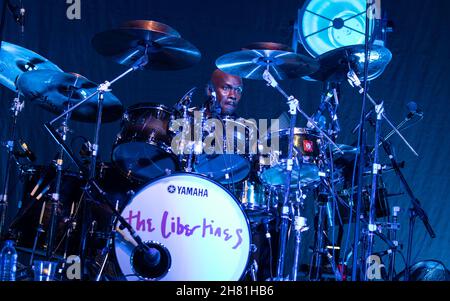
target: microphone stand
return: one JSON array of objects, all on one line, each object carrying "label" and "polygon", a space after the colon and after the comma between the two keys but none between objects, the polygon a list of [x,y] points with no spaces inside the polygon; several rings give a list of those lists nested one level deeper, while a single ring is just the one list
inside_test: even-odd
[{"label": "microphone stand", "polygon": [[403,187],[410,199],[412,206],[409,210],[410,215],[408,241],[408,245],[406,265],[405,272],[405,281],[409,281],[410,271],[411,258],[413,235],[416,216],[422,220],[427,231],[431,238],[435,238],[436,236],[435,232],[429,222],[428,216],[422,207],[420,202],[414,195],[412,190],[408,184],[398,164],[392,151],[391,145],[388,141],[382,140],[383,147],[390,159],[393,167],[396,173],[400,179]]},{"label": "microphone stand", "polygon": [[[375,136],[375,149],[373,162],[372,175],[373,173],[370,199],[369,212],[369,217],[367,237],[367,246],[365,259],[369,258],[372,254],[373,247],[374,241],[374,232],[377,231],[377,227],[375,223],[375,214],[376,194],[378,190],[378,175],[381,169],[381,166],[378,161],[379,157],[379,148],[378,143],[380,139],[381,129],[382,115],[384,111],[384,106],[382,101],[380,104],[375,106],[375,111],[377,115],[376,123]],[[364,273],[364,280],[367,281],[368,277],[367,273]],[[367,262],[364,271],[367,271],[367,264],[371,264]],[[360,182],[359,184],[361,187],[362,185]]]},{"label": "microphone stand", "polygon": [[[361,81],[353,70],[349,67],[348,77],[348,81],[351,86],[359,89],[359,93],[364,95],[363,100],[363,109],[364,111],[366,97],[372,103],[375,108],[375,111],[383,118],[394,131],[404,142],[415,155],[419,156],[417,152],[413,148],[386,115],[383,109],[378,113],[377,109],[379,105],[367,92],[367,88],[361,86]],[[358,175],[358,200],[356,217],[360,216],[361,212],[362,192],[362,186],[364,163],[365,143],[363,135],[364,131],[364,123],[365,121],[364,114],[362,114],[360,126],[360,146],[359,150],[360,154],[360,161]],[[354,246],[352,277],[353,281],[356,281],[357,257],[357,247],[359,238],[360,224],[358,217],[355,222]],[[370,229],[371,225],[369,223],[369,232],[373,232]],[[365,81],[363,85],[367,86],[367,81]],[[366,279],[366,273],[364,273],[363,278]],[[375,147],[378,147],[378,142],[376,142]],[[378,116],[377,117],[377,124],[379,123]],[[368,62],[367,58],[365,62]]]},{"label": "microphone stand", "polygon": [[293,164],[294,130],[296,122],[297,111],[299,112],[337,149],[341,152],[342,151],[320,128],[309,116],[300,109],[298,100],[293,96],[288,96],[273,77],[270,73],[267,67],[263,74],[263,78],[267,83],[267,85],[274,88],[287,99],[289,107],[290,121],[290,129],[289,140],[288,155],[286,165],[286,169],[287,173],[285,187],[285,193],[281,210],[281,224],[279,254],[277,265],[277,274],[276,278],[279,280],[283,279],[283,273],[285,256],[289,221],[289,199]]}]

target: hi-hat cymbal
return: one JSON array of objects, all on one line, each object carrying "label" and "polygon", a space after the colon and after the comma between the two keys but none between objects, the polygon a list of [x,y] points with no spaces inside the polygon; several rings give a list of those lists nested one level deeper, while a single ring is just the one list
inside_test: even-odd
[{"label": "hi-hat cymbal", "polygon": [[[316,72],[304,78],[308,80],[314,80],[326,82],[340,82],[346,80],[350,68],[352,68],[361,80],[364,80],[365,45],[354,45],[336,49],[323,54],[317,58],[320,63],[320,69]],[[373,80],[382,74],[392,58],[392,53],[387,48],[377,45],[372,45],[369,58],[368,81]]]},{"label": "hi-hat cymbal", "polygon": [[[58,115],[67,110],[69,105],[71,106],[75,105],[93,93],[97,90],[98,85],[82,76],[77,74],[50,70],[38,70],[28,72],[21,75],[17,82],[17,86],[20,93],[33,103],[37,104],[48,111]],[[111,122],[119,119],[122,115],[123,111],[122,103],[110,92],[104,94],[102,118],[102,122]],[[71,119],[86,122],[95,122],[97,118],[98,98],[94,97],[77,108],[71,113]]]},{"label": "hi-hat cymbal", "polygon": [[17,91],[15,83],[18,77],[25,72],[36,70],[54,70],[62,72],[60,68],[47,59],[32,51],[22,47],[3,41],[2,40],[0,54],[0,83],[13,91]]},{"label": "hi-hat cymbal", "polygon": [[[281,44],[267,42],[265,43],[257,43],[249,45],[243,50],[225,54],[216,60],[216,66],[226,73],[249,79],[263,80],[263,73],[267,68],[273,77],[277,80],[292,79],[311,74],[319,69],[319,64],[313,59],[290,51],[282,50],[276,46],[274,49],[272,46]],[[272,49],[262,48],[267,47]],[[247,48],[252,47],[252,49]]]},{"label": "hi-hat cymbal", "polygon": [[172,28],[164,24],[153,21],[136,20],[138,21],[130,21],[124,24],[119,28],[96,34],[92,40],[92,44],[94,48],[100,55],[108,57],[120,64],[130,67],[146,53],[148,56],[148,63],[143,68],[153,70],[175,70],[184,69],[192,66],[199,62],[201,55],[198,49],[190,43],[180,37],[179,33]]}]

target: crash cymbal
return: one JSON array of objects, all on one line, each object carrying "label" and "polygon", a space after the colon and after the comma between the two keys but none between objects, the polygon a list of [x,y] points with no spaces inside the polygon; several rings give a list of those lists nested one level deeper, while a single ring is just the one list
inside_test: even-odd
[{"label": "crash cymbal", "polygon": [[175,70],[184,69],[192,66],[199,62],[201,55],[198,49],[190,43],[180,37],[179,33],[167,25],[153,21],[138,20],[125,23],[120,28],[106,31],[95,35],[92,40],[92,44],[94,48],[100,55],[108,57],[120,64],[130,67],[147,52],[149,62],[143,68],[153,70]]},{"label": "crash cymbal", "polygon": [[[340,82],[346,80],[349,67],[351,67],[362,81],[364,78],[364,69],[365,47],[364,45],[354,45],[340,48],[325,53],[318,57],[320,64],[320,69],[316,72],[303,79],[327,82]],[[387,48],[376,45],[371,46],[368,77],[369,82],[382,74],[392,58],[392,53]]]},{"label": "crash cymbal", "polygon": [[[33,103],[37,104],[48,111],[59,115],[68,109],[68,104],[72,106],[78,103],[96,91],[98,85],[82,76],[77,74],[50,70],[38,70],[24,73],[19,78],[17,82],[17,86],[20,93]],[[111,122],[117,120],[122,116],[123,110],[122,103],[110,92],[104,94],[102,118],[102,122]],[[86,122],[95,122],[97,118],[97,113],[98,101],[97,97],[94,97],[81,105],[72,112],[71,119]]]},{"label": "crash cymbal", "polygon": [[[319,69],[319,64],[313,59],[293,52],[282,50],[260,49],[246,49],[240,51],[229,53],[222,56],[216,60],[216,66],[224,72],[244,78],[249,79],[263,80],[263,73],[268,68],[273,77],[277,80],[292,79],[311,74]],[[261,47],[265,43],[257,43],[257,48]]]},{"label": "crash cymbal", "polygon": [[2,40],[0,54],[0,83],[13,91],[17,91],[15,83],[18,77],[25,72],[35,70],[54,70],[62,72],[60,68],[47,59],[32,51],[22,47],[3,41]]}]

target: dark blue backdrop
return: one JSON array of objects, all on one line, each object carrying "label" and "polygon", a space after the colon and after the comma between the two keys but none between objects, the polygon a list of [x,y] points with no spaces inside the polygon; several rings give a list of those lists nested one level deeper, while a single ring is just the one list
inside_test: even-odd
[{"label": "dark blue backdrop", "polygon": [[[292,38],[292,24],[303,1],[284,0],[244,1],[157,1],[81,0],[81,20],[69,20],[66,16],[67,5],[64,0],[22,0],[27,10],[25,32],[22,36],[18,27],[8,15],[5,31],[5,40],[28,48],[48,58],[67,72],[77,72],[97,82],[112,78],[125,69],[96,54],[89,41],[97,33],[117,26],[124,21],[136,19],[156,20],[172,26],[186,39],[198,47],[202,54],[202,61],[192,68],[174,72],[138,72],[118,82],[113,91],[126,107],[139,102],[148,101],[171,105],[193,86],[203,87],[213,69],[215,58],[255,41],[272,41],[290,45]],[[440,259],[449,266],[450,197],[449,164],[450,147],[448,114],[450,109],[449,98],[450,44],[448,36],[450,3],[443,0],[386,0],[381,3],[395,24],[395,32],[389,35],[388,45],[394,56],[383,75],[371,84],[371,96],[385,101],[387,112],[395,122],[401,121],[407,112],[405,105],[412,100],[416,101],[425,113],[424,121],[403,133],[421,156],[416,158],[397,137],[392,138],[399,160],[406,160],[405,176],[426,211],[437,234],[437,239],[430,239],[421,222],[417,220],[414,240],[413,261],[428,259]],[[21,116],[17,135],[27,141],[38,156],[38,164],[48,164],[56,151],[55,145],[42,125],[53,116],[28,102]],[[286,109],[279,95],[260,81],[245,81],[245,90],[239,114],[253,118],[275,118]],[[352,143],[357,137],[349,133],[357,122],[361,108],[361,98],[345,84],[340,112],[342,130],[339,143]],[[306,112],[313,113],[320,99],[321,84],[297,80],[282,82],[283,87],[298,98]],[[2,86],[0,90],[0,138],[5,141],[9,122],[8,108],[14,93]],[[103,126],[101,140],[101,156],[108,161],[113,140],[119,128],[119,122]],[[400,241],[407,244],[407,210],[401,211]],[[92,137],[93,125],[74,122],[73,128],[79,134]],[[385,179],[392,193],[401,191],[399,180],[393,175],[387,175]],[[410,203],[406,196],[389,199],[392,204],[407,209]],[[5,151],[1,150],[1,170],[3,179]],[[15,207],[16,199],[11,201],[11,208]],[[384,132],[389,131],[384,123]]]}]

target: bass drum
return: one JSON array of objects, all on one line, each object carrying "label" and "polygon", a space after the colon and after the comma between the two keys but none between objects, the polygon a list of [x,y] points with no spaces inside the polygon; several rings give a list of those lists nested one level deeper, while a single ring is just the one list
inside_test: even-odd
[{"label": "bass drum", "polygon": [[225,188],[203,176],[192,174],[176,174],[160,178],[149,184],[134,196],[122,212],[122,216],[127,220],[146,244],[161,254],[160,260],[156,261],[151,255],[146,260],[136,243],[127,230],[121,230],[122,226],[116,227],[117,232],[114,241],[115,255],[121,272],[126,280],[203,281],[233,281],[240,280],[244,274],[250,257],[251,233],[249,223],[237,199],[228,192]]}]

